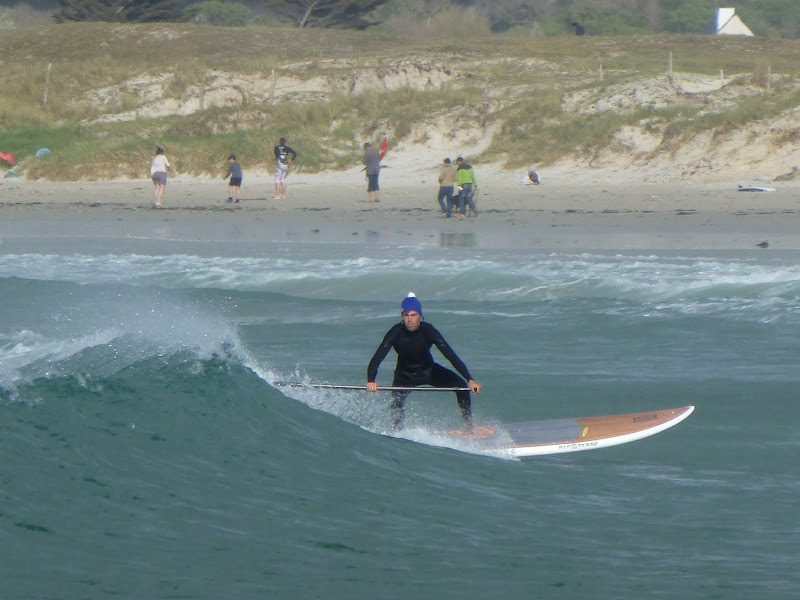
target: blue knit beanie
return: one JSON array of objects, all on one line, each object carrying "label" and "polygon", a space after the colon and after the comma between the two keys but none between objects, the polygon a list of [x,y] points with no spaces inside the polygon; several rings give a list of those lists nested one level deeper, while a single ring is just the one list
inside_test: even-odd
[{"label": "blue knit beanie", "polygon": [[401,314],[410,311],[416,311],[422,316],[423,313],[421,304],[414,293],[410,292],[406,298],[402,301],[401,306]]}]

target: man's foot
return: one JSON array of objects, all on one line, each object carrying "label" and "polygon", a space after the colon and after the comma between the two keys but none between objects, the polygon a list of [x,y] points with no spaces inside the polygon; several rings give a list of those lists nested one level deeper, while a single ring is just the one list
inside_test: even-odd
[{"label": "man's foot", "polygon": [[240,201],[240,200],[238,197],[235,201],[235,203],[239,203]]},{"label": "man's foot", "polygon": [[233,202],[233,198],[231,197],[230,196],[227,200],[227,203],[231,203]]}]

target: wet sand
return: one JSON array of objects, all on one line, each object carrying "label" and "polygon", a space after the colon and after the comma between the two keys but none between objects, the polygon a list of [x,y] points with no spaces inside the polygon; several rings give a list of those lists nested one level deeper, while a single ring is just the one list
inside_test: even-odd
[{"label": "wet sand", "polygon": [[480,213],[477,218],[447,219],[441,214],[435,197],[438,190],[435,173],[402,180],[395,174],[383,174],[381,203],[368,203],[359,170],[342,173],[290,176],[288,200],[273,200],[274,189],[269,176],[246,177],[240,204],[228,204],[225,181],[179,176],[170,179],[161,208],[153,209],[153,186],[149,180],[63,183],[5,179],[0,186],[0,234],[4,243],[19,237],[92,239],[103,237],[252,242],[275,241],[317,241],[349,243],[428,244],[435,246],[532,247],[557,250],[576,249],[745,249],[764,250],[756,245],[767,240],[770,249],[800,249],[800,183],[768,184],[775,192],[739,192],[736,183],[691,184],[593,183],[546,181],[541,186],[523,186],[513,173],[480,178],[476,199]]}]

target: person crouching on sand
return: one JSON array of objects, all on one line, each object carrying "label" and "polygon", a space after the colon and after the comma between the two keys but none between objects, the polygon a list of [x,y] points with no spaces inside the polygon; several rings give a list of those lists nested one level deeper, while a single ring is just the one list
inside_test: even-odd
[{"label": "person crouching on sand", "polygon": [[243,177],[243,173],[242,168],[235,155],[231,154],[228,158],[228,170],[223,179],[230,177],[228,188],[229,196],[227,200],[228,204],[234,201],[233,196],[235,191],[236,196],[235,200],[236,204],[240,202],[240,190]]},{"label": "person crouching on sand", "polygon": [[167,181],[167,170],[173,171],[164,153],[164,149],[158,146],[156,150],[156,155],[151,162],[150,171],[151,178],[155,186],[153,207],[158,207],[162,206],[162,200]]}]

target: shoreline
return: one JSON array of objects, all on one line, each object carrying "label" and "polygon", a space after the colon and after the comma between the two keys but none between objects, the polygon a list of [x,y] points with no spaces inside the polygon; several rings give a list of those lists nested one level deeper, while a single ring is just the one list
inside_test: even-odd
[{"label": "shoreline", "polygon": [[626,250],[668,249],[705,250],[763,250],[756,245],[767,240],[770,249],[800,250],[800,183],[770,184],[774,192],[738,192],[738,183],[609,183],[604,185],[551,181],[538,186],[524,186],[515,174],[503,173],[479,179],[478,204],[480,216],[462,220],[443,218],[436,201],[436,173],[419,175],[401,183],[393,173],[382,174],[381,203],[367,203],[362,173],[355,170],[337,174],[291,175],[287,200],[272,200],[274,188],[270,177],[254,176],[245,179],[241,203],[228,205],[226,181],[178,176],[169,180],[162,208],[152,209],[153,186],[149,179],[101,182],[51,182],[4,179],[0,185],[0,243],[28,238],[111,238],[262,243],[266,241],[314,241],[358,243],[415,244],[459,247]]}]

